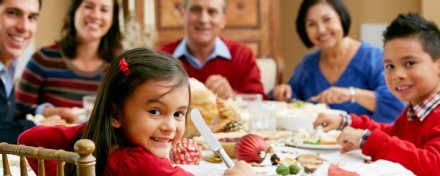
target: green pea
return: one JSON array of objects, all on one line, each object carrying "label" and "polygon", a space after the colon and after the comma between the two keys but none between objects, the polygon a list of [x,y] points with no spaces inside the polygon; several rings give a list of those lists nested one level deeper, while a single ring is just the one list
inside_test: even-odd
[{"label": "green pea", "polygon": [[276,168],[276,173],[280,175],[285,176],[290,174],[289,167],[285,166],[287,165],[281,164]]},{"label": "green pea", "polygon": [[298,174],[299,173],[301,169],[298,164],[293,164],[289,166],[290,174]]}]

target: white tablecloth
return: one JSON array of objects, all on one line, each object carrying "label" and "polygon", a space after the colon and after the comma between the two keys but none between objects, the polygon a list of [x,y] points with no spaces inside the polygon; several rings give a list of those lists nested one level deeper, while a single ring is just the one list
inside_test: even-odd
[{"label": "white tablecloth", "polygon": [[[319,154],[325,161],[313,175],[327,175],[327,171],[330,163],[335,164],[346,170],[354,171],[361,175],[384,176],[405,176],[414,175],[410,171],[406,169],[399,164],[384,160],[380,160],[369,163],[365,163],[364,160],[369,158],[362,155],[359,150],[345,154],[341,154],[338,150],[318,150],[304,149],[284,146],[281,144],[273,144],[275,152],[282,159],[286,157],[294,158],[299,154]],[[202,160],[199,165],[178,165],[181,167],[198,176],[221,176],[226,168],[225,163],[210,163]],[[262,163],[265,167],[252,167],[259,175],[267,175],[272,176],[276,175],[276,166],[272,166],[270,163],[270,155],[268,155]],[[12,175],[20,175],[19,164],[19,157],[12,155],[8,155]],[[37,175],[28,166],[28,175],[31,176]],[[209,151],[204,151],[202,155],[210,155],[213,153]],[[3,169],[0,163],[0,175],[3,174]],[[304,175],[303,170],[297,175]]]},{"label": "white tablecloth", "polygon": [[[361,175],[402,176],[414,175],[413,173],[397,163],[389,162],[391,161],[379,160],[374,162],[366,163],[364,159],[370,159],[362,154],[359,150],[350,152],[342,155],[338,150],[318,150],[304,149],[284,146],[281,144],[275,144],[274,147],[276,154],[282,159],[288,156],[295,159],[298,154],[319,154],[325,161],[313,175],[327,175],[329,166],[331,164],[337,165],[346,170],[356,172]],[[226,168],[225,163],[210,163],[202,160],[199,165],[178,165],[181,167],[198,176],[221,176]],[[265,167],[252,167],[259,175],[270,175],[268,176],[276,175],[276,166],[272,166],[270,163],[270,158],[269,154],[262,163]],[[208,155],[213,154],[210,152],[204,151],[203,155]],[[298,175],[304,175],[303,169]]]}]

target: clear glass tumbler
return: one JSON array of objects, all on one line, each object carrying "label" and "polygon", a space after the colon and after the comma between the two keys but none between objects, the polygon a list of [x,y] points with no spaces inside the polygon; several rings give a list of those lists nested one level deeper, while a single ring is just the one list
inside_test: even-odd
[{"label": "clear glass tumbler", "polygon": [[80,122],[84,122],[88,120],[90,117],[93,110],[94,104],[95,104],[96,96],[94,95],[87,95],[83,97],[83,107],[85,114],[84,112],[85,116],[84,114],[84,119],[79,119]]}]

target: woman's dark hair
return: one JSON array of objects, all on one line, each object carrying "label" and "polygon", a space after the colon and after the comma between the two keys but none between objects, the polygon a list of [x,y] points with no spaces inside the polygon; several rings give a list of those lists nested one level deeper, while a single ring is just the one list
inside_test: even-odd
[{"label": "woman's dark hair", "polygon": [[406,14],[399,14],[391,23],[386,29],[383,34],[384,40],[384,44],[391,40],[398,38],[409,38],[413,37],[419,40],[425,52],[429,53],[434,61],[440,57],[440,32],[437,26],[433,21],[429,21],[418,15],[414,13],[410,13]]},{"label": "woman's dark hair", "polygon": [[303,1],[300,6],[297,17],[296,22],[296,29],[299,36],[306,47],[309,48],[313,47],[313,44],[308,37],[306,30],[306,26],[305,24],[308,10],[313,6],[318,3],[322,3],[324,2],[329,4],[337,13],[339,15],[342,27],[343,27],[344,37],[348,35],[350,26],[351,24],[351,18],[348,10],[342,0],[303,0]]},{"label": "woman's dark hair", "polygon": [[[142,84],[148,81],[172,81],[176,83],[171,88],[188,85],[189,92],[189,80],[187,73],[178,61],[165,54],[144,48],[137,48],[125,52],[113,60],[99,89],[94,107],[89,121],[81,138],[91,139],[95,143],[96,147],[94,154],[97,160],[96,171],[97,175],[103,174],[105,169],[107,158],[113,148],[123,145],[122,135],[120,131],[112,127],[111,123],[112,117],[114,117],[118,110],[122,108],[126,100],[135,89]],[[125,59],[130,73],[127,77],[119,66],[121,59]]]},{"label": "woman's dark hair", "polygon": [[[101,58],[108,63],[121,51],[122,47],[121,40],[122,42],[122,35],[120,31],[119,25],[119,6],[117,0],[113,0],[113,11],[112,24],[109,30],[101,39],[98,49],[98,53]],[[83,1],[84,0],[73,0],[69,7],[67,15],[65,18],[64,23],[62,30],[62,38],[59,42],[62,52],[67,58],[72,59],[77,55],[76,51],[77,41],[76,39],[77,33],[74,22],[75,13]]]}]

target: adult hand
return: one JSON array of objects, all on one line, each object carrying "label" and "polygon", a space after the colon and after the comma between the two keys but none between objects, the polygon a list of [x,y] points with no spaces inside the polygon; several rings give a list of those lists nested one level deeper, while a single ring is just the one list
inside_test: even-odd
[{"label": "adult hand", "polygon": [[351,96],[350,92],[348,88],[332,87],[331,87],[320,93],[320,94],[310,98],[311,101],[320,102],[320,103],[329,104],[340,104],[351,100]]},{"label": "adult hand", "polygon": [[52,115],[54,116],[50,116],[45,118],[40,121],[39,120],[39,125],[48,126],[61,125],[65,123],[61,118],[61,117],[57,115]]},{"label": "adult hand", "polygon": [[224,176],[255,176],[256,174],[253,170],[251,166],[247,163],[244,161],[237,161],[234,167],[226,169],[224,173]]},{"label": "adult hand", "polygon": [[313,123],[314,128],[321,125],[322,127],[323,125],[323,131],[325,132],[338,129],[342,125],[343,119],[342,115],[337,113],[319,113],[319,114],[317,118]]},{"label": "adult hand", "polygon": [[280,101],[289,100],[291,98],[292,94],[292,89],[290,85],[286,84],[281,84],[276,86],[273,91],[273,95],[275,99],[276,100]]},{"label": "adult hand", "polygon": [[52,116],[57,115],[62,119],[66,120],[66,122],[71,123],[75,122],[78,118],[78,116],[77,116],[72,112],[71,108],[59,107],[47,107],[46,109],[45,107],[42,113],[43,116],[48,117]]},{"label": "adult hand", "polygon": [[226,78],[220,75],[212,75],[208,77],[205,83],[206,87],[211,90],[215,94],[221,98],[225,99],[232,98],[233,96],[233,91],[231,86]]},{"label": "adult hand", "polygon": [[361,148],[359,142],[362,137],[364,133],[364,130],[359,129],[355,129],[351,127],[345,127],[337,138],[337,142],[341,147],[340,153],[345,153],[352,150]]}]

